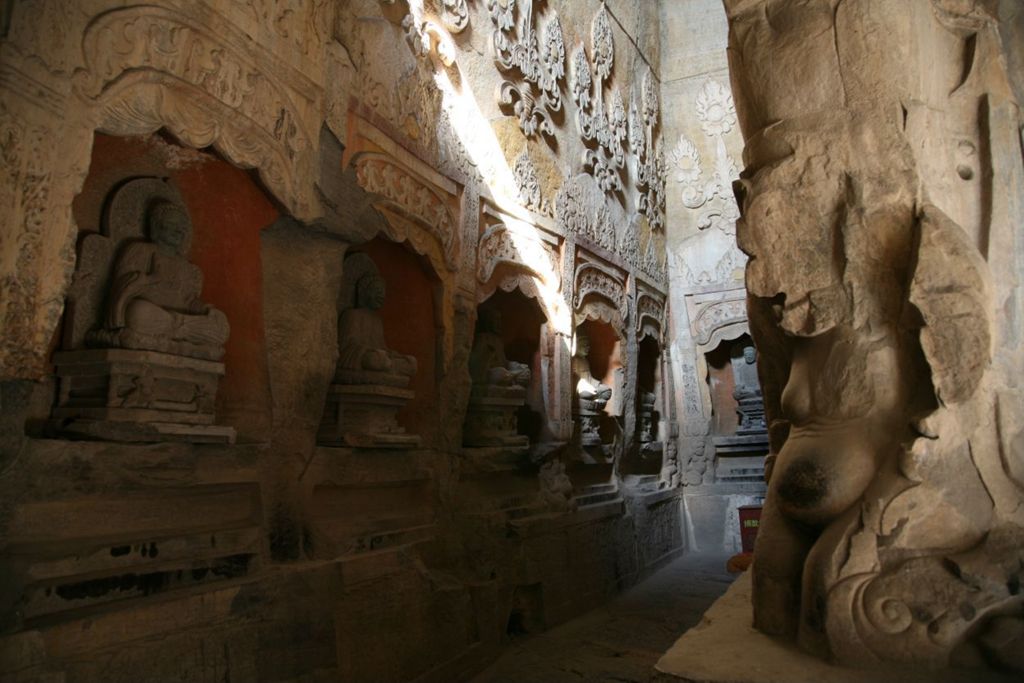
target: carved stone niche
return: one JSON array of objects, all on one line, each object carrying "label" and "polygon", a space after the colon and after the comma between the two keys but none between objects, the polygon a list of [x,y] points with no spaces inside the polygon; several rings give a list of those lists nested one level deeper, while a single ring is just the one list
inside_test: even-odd
[{"label": "carved stone niche", "polygon": [[660,364],[660,349],[656,339],[646,336],[638,342],[637,365],[638,370],[637,383],[637,436],[640,458],[644,461],[657,461],[659,472],[663,444],[659,439],[659,424],[661,415],[659,398],[661,381]]},{"label": "carved stone niche", "polygon": [[713,440],[719,461],[717,468],[720,474],[731,469],[721,458],[742,457],[750,461],[742,467],[747,474],[746,479],[759,481],[761,469],[760,460],[768,451],[769,441],[762,393],[757,373],[757,352],[749,336],[744,334],[736,338],[724,341],[706,355],[713,413]]},{"label": "carved stone niche", "polygon": [[415,397],[415,392],[407,387],[417,371],[417,359],[390,349],[385,341],[384,328],[380,310],[384,304],[386,285],[373,259],[367,253],[355,252],[345,258],[341,292],[339,297],[338,330],[339,359],[334,379],[328,390],[325,409],[318,433],[318,442],[323,445],[375,448],[412,448],[420,446],[420,437],[408,434],[398,422],[398,412]]},{"label": "carved stone niche", "polygon": [[596,320],[585,320],[576,329],[572,368],[572,376],[575,400],[573,415],[575,423],[574,441],[580,446],[584,453],[596,457],[607,457],[611,455],[611,445],[615,438],[614,429],[609,427],[609,403],[615,400],[614,394],[622,388],[621,344],[613,328],[605,322]]},{"label": "carved stone niche", "polygon": [[224,367],[220,361],[230,329],[225,314],[201,300],[202,274],[186,257],[192,228],[188,212],[178,192],[169,184],[157,178],[139,178],[120,186],[110,198],[101,233],[86,234],[80,243],[74,281],[69,292],[62,347],[53,357],[60,388],[51,426],[58,434],[73,437],[145,442],[149,441],[234,442],[235,429],[215,424],[215,398]]},{"label": "carved stone niche", "polygon": [[541,438],[546,421],[540,380],[540,335],[545,319],[537,304],[517,290],[509,292],[497,291],[479,309],[475,336],[469,362],[472,385],[463,435],[463,445],[470,447],[496,446],[517,449],[524,449]]}]

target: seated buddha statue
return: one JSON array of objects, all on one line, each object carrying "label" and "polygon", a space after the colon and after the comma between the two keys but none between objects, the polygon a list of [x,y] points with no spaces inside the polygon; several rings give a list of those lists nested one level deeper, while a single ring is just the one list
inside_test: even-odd
[{"label": "seated buddha statue", "polygon": [[487,309],[480,311],[474,341],[469,360],[469,367],[474,389],[492,387],[525,387],[530,383],[531,371],[527,365],[507,359],[501,334],[501,317],[499,311]]},{"label": "seated buddha statue", "polygon": [[354,305],[345,309],[339,317],[338,330],[339,356],[336,379],[342,384],[380,384],[392,386],[406,386],[418,368],[416,358],[389,349],[385,340],[383,322],[379,312],[384,303],[386,292],[385,283],[369,256],[362,254],[353,254],[346,260],[345,267],[354,278]]},{"label": "seated buddha statue", "polygon": [[181,205],[161,199],[147,213],[146,224],[149,241],[129,243],[115,263],[103,327],[93,332],[88,339],[90,345],[152,350],[212,360],[222,357],[230,329],[225,313],[201,301],[202,272],[185,257],[192,229],[188,214]]},{"label": "seated buddha statue", "polygon": [[589,336],[580,330],[577,334],[576,351],[572,359],[572,371],[577,380],[576,385],[577,396],[581,399],[605,403],[611,398],[612,389],[595,378],[591,371],[589,359],[590,345]]}]

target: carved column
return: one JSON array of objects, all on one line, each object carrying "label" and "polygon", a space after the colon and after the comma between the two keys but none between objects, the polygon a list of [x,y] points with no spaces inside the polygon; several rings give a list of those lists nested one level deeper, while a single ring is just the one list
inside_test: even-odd
[{"label": "carved column", "polygon": [[734,94],[746,142],[738,242],[751,257],[746,273],[750,327],[761,353],[760,371],[772,443],[769,488],[754,564],[754,624],[764,632],[797,638],[803,648],[855,666],[980,666],[984,662],[1020,669],[1021,630],[1019,585],[1024,533],[1021,372],[1019,265],[1022,185],[1019,113],[1007,81],[993,3],[939,0],[725,0],[730,26],[729,52]]}]

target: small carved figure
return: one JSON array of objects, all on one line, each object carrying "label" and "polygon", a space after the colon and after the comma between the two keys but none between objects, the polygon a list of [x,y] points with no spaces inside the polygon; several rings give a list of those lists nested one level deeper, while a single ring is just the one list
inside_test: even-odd
[{"label": "small carved figure", "polygon": [[170,201],[160,200],[150,207],[146,219],[149,241],[130,243],[115,264],[103,327],[89,335],[89,345],[153,350],[207,359],[221,358],[229,332],[229,325],[225,314],[201,301],[202,273],[185,257],[193,226],[184,207]]},{"label": "small carved figure", "polygon": [[644,444],[655,441],[656,436],[657,427],[656,422],[656,396],[654,392],[645,391],[641,391],[639,398],[640,409],[639,410],[639,441]]},{"label": "small carved figure", "polygon": [[405,428],[398,423],[397,414],[416,395],[407,387],[417,368],[416,358],[389,349],[385,340],[383,321],[379,312],[384,303],[385,285],[373,260],[366,253],[354,253],[345,258],[342,290],[339,299],[338,336],[339,356],[334,383],[329,387],[324,414],[318,434],[320,444],[356,447],[412,448],[420,445],[419,437],[405,433]]},{"label": "small carved figure", "polygon": [[382,320],[379,311],[383,307],[386,291],[385,283],[372,260],[366,254],[354,254],[345,261],[347,282],[354,283],[342,294],[349,306],[340,314],[338,326],[339,359],[338,364],[338,381],[349,384],[381,384],[395,386],[405,386],[417,370],[416,358],[388,349],[385,339]]},{"label": "small carved figure", "polygon": [[582,331],[577,331],[577,338],[576,351],[572,361],[572,367],[573,373],[577,379],[576,388],[578,397],[586,400],[606,402],[611,398],[612,389],[595,378],[591,371],[589,359],[590,345],[589,335]]},{"label": "small carved figure", "polygon": [[741,354],[736,354],[734,350],[731,364],[734,378],[735,387],[733,395],[737,402],[737,411],[740,423],[737,430],[738,434],[742,435],[767,432],[762,392],[757,374],[756,355],[756,350],[752,344],[748,342],[742,344]]},{"label": "small carved figure", "polygon": [[526,365],[506,358],[501,332],[501,318],[499,310],[485,309],[480,311],[472,350],[469,361],[470,372],[474,386],[526,387],[529,383],[531,376],[530,368]]}]

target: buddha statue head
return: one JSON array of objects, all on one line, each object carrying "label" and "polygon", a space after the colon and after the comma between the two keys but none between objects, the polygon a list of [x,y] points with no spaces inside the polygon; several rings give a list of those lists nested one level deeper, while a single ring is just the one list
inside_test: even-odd
[{"label": "buddha statue head", "polygon": [[380,310],[384,304],[386,293],[386,287],[385,282],[381,276],[375,272],[368,272],[360,277],[356,283],[356,307],[374,310]]},{"label": "buddha statue head", "polygon": [[159,201],[150,208],[147,217],[147,230],[150,240],[158,246],[163,249],[179,255],[184,255],[188,248],[192,230],[191,220],[184,208],[177,204],[169,201]]}]

